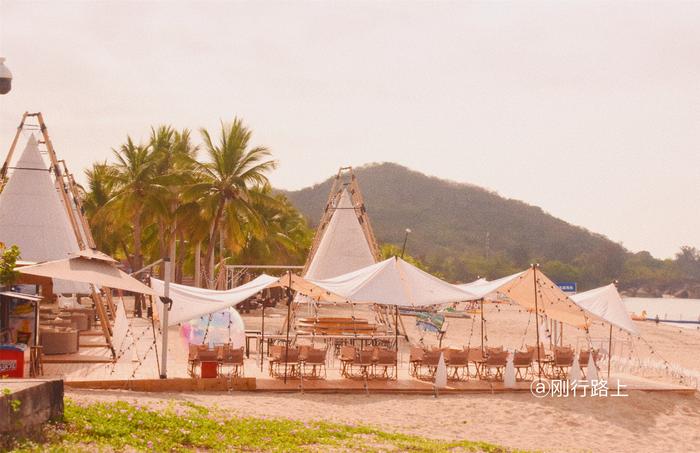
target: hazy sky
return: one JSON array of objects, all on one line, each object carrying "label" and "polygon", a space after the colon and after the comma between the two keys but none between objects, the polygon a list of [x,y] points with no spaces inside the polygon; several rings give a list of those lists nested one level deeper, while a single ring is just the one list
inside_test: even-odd
[{"label": "hazy sky", "polygon": [[296,189],[321,181],[342,166],[389,160],[432,175],[483,186],[508,197],[524,200],[568,221],[606,235],[634,251],[647,250],[660,257],[670,257],[682,244],[700,245],[700,3],[578,2],[449,3],[413,2],[235,2],[182,3],[160,2],[21,2],[0,0],[0,49],[15,77],[11,94],[0,97],[0,153],[4,158],[23,110],[43,111],[57,151],[76,174],[96,160],[107,159],[128,133],[143,140],[152,124],[168,123],[180,128],[218,128],[218,122],[240,115],[254,131],[254,143],[269,147],[281,164],[270,179],[278,187]]}]

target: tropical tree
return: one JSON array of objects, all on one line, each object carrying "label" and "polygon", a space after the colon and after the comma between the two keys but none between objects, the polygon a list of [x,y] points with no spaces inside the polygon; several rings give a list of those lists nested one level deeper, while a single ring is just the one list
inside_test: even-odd
[{"label": "tropical tree", "polygon": [[251,132],[238,117],[229,125],[222,123],[219,140],[215,142],[210,133],[204,128],[200,130],[208,162],[191,161],[197,174],[196,181],[189,186],[186,194],[200,205],[202,218],[207,218],[210,222],[205,262],[209,264],[209,277],[213,274],[212,264],[220,231],[222,232],[222,242],[232,248],[239,248],[244,237],[241,226],[243,222],[253,229],[264,227],[255,208],[256,203],[275,203],[273,198],[261,192],[252,193],[252,189],[269,184],[266,173],[276,167],[276,161],[269,158],[272,154],[264,147],[250,147]]},{"label": "tropical tree", "polygon": [[[110,183],[113,187],[112,197],[105,203],[104,208],[115,211],[112,213],[124,219],[129,219],[132,225],[133,247],[132,254],[127,257],[133,270],[137,270],[143,267],[143,250],[142,243],[145,217],[166,193],[166,189],[158,183],[157,162],[149,147],[135,144],[130,136],[127,140],[119,149],[113,151],[116,162],[110,172]],[[136,305],[136,315],[141,316],[141,300],[139,296]]]}]

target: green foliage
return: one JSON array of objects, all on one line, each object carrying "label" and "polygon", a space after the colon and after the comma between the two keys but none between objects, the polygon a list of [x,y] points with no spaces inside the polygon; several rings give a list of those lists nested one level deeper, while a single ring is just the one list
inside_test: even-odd
[{"label": "green foliage", "polygon": [[[19,411],[22,403],[22,401],[18,399],[10,399],[9,401],[10,407],[13,413],[15,413]],[[5,396],[9,397],[11,395],[12,391],[8,388],[3,388],[1,393]]]},{"label": "green foliage", "polygon": [[[283,195],[273,195],[267,181],[267,173],[276,166],[266,148],[249,146],[252,133],[238,117],[230,125],[222,124],[220,137],[215,141],[207,130],[201,129],[202,146],[194,144],[189,129],[178,131],[166,125],[151,128],[151,136],[146,144],[137,144],[130,137],[114,151],[115,163],[96,163],[86,173],[88,181],[84,205],[98,248],[120,259],[128,259],[133,269],[168,255],[173,242],[177,244],[174,260],[177,281],[181,281],[185,273],[193,276],[196,246],[201,245],[202,265],[207,267],[210,257],[216,262],[255,264],[303,264],[314,234],[305,220]],[[206,153],[202,160],[197,156],[200,148]]]},{"label": "green foliage", "polygon": [[101,403],[82,406],[66,400],[65,421],[48,432],[44,443],[28,442],[17,445],[16,451],[156,451],[255,451],[278,452],[331,451],[362,451],[366,452],[385,451],[442,452],[456,451],[507,452],[514,450],[483,442],[435,440],[417,436],[385,432],[369,427],[344,425],[322,422],[303,422],[284,419],[230,418],[224,413],[190,403],[159,410],[129,404],[125,402]]},{"label": "green foliage", "polygon": [[9,248],[5,248],[4,244],[0,244],[0,285],[7,286],[14,284],[20,274],[15,269],[17,260],[20,258],[20,249],[15,245],[13,245]]}]

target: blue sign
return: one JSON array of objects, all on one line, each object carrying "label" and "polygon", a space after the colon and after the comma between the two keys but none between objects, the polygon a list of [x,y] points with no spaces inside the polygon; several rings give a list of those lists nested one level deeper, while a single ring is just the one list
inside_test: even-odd
[{"label": "blue sign", "polygon": [[563,292],[572,293],[576,293],[577,291],[577,283],[575,282],[558,282],[557,285]]}]

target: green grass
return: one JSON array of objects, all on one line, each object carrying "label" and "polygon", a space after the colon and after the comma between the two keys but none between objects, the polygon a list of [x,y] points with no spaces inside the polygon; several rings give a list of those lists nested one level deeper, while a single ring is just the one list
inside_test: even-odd
[{"label": "green grass", "polygon": [[410,435],[391,433],[365,426],[351,426],[321,422],[304,422],[282,419],[241,418],[228,416],[220,411],[192,404],[171,405],[164,409],[142,407],[125,402],[97,403],[83,406],[66,400],[64,422],[47,425],[40,441],[14,441],[14,451],[52,451],[57,452],[90,451],[203,451],[303,452],[350,451],[375,452],[393,451],[428,452],[509,452],[514,450],[483,442],[463,441],[450,442]]}]

